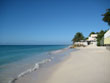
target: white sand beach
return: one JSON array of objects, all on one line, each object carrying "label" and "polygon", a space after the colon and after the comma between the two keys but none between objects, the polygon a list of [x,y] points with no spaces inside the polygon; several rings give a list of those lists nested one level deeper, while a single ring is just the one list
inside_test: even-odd
[{"label": "white sand beach", "polygon": [[72,52],[70,57],[68,58],[70,59],[68,59],[62,63],[60,65],[54,72],[50,78],[48,79],[46,83],[110,83],[110,51],[108,51],[104,48],[106,47],[98,47],[91,46],[84,48],[80,48],[80,50],[75,52]]},{"label": "white sand beach", "polygon": [[[91,46],[87,46],[89,47],[79,48],[77,49],[81,49],[80,50],[73,52],[70,53],[70,57],[65,60],[57,65],[56,66],[51,72],[49,76],[44,79],[40,79],[42,80],[42,82],[38,82],[41,83],[110,83],[110,51],[106,50],[106,48],[104,47],[99,47]],[[18,79],[17,83],[37,83],[39,83],[35,80],[35,73],[30,79],[28,76],[28,79],[23,79],[25,80],[21,79],[20,82]],[[34,77],[34,81],[33,78],[33,77]]]}]

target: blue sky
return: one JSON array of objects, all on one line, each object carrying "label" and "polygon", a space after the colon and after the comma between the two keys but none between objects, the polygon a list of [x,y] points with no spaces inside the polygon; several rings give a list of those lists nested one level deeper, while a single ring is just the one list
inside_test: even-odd
[{"label": "blue sky", "polygon": [[95,32],[100,31],[101,29],[105,30],[109,28],[109,27],[106,23],[102,21],[102,17],[101,14],[105,13],[106,9],[109,8],[110,8],[110,0],[0,0],[0,44],[38,44],[36,45],[43,44],[69,44],[73,43],[71,41],[74,36],[76,32],[82,32],[86,38],[88,36],[90,32],[94,31]]}]

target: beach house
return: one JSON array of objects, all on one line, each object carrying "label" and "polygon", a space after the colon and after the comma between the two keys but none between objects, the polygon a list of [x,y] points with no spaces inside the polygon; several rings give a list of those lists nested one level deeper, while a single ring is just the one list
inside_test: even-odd
[{"label": "beach house", "polygon": [[104,44],[107,48],[108,49],[110,50],[110,28],[104,35]]},{"label": "beach house", "polygon": [[83,40],[78,41],[80,42],[75,42],[74,45],[78,45],[87,46],[88,45],[87,41]]},{"label": "beach house", "polygon": [[97,43],[97,34],[91,34],[88,38],[87,40],[81,40],[78,42],[74,42],[74,45],[85,45],[83,46],[91,45],[95,45],[96,47]]},{"label": "beach house", "polygon": [[93,45],[97,45],[97,34],[92,34],[88,37],[87,41],[89,46],[91,43]]}]

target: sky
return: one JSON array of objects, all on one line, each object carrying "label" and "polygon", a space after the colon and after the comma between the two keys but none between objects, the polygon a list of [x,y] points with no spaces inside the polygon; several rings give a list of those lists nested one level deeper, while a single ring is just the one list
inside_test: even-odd
[{"label": "sky", "polygon": [[42,45],[65,44],[69,44],[73,43],[71,41],[74,36],[76,32],[82,32],[86,38],[89,34],[91,31],[97,32],[101,30],[105,30],[109,28],[109,27],[106,23],[102,21],[103,16],[100,16],[107,11],[105,10],[109,8],[110,8],[110,0],[0,0],[0,44],[3,45]]}]

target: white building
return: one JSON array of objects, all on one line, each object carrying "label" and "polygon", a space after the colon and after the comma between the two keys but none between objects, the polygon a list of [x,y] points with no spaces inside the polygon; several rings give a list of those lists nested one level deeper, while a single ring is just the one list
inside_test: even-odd
[{"label": "white building", "polygon": [[76,42],[73,44],[78,45],[82,45],[87,46],[89,44],[85,41],[79,41],[81,42]]},{"label": "white building", "polygon": [[97,34],[91,34],[90,37],[89,36],[87,40],[88,44],[97,45]]},{"label": "white building", "polygon": [[82,45],[86,46],[92,44],[90,45],[95,45],[96,47],[97,43],[97,34],[91,34],[90,37],[89,36],[87,40],[82,40],[78,42],[75,42],[74,45]]}]

